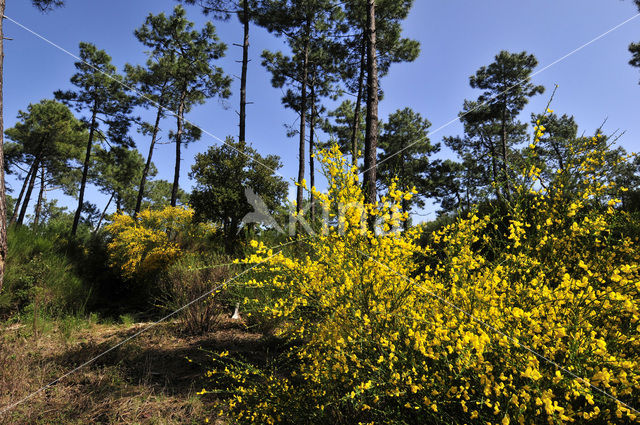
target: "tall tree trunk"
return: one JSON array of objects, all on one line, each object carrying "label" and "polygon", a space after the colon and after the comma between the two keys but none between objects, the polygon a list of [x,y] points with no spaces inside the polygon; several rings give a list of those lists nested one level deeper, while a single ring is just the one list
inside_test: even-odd
[{"label": "tall tree trunk", "polygon": [[315,82],[310,86],[311,94],[311,112],[309,122],[310,131],[309,138],[309,155],[310,177],[310,212],[311,221],[313,222],[315,215],[315,197],[312,189],[315,185],[314,149],[315,125],[315,117],[316,111],[315,104],[316,100],[315,93]]},{"label": "tall tree trunk", "polygon": [[91,153],[92,147],[96,124],[97,110],[97,102],[94,102],[91,123],[85,156],[83,167],[83,171],[78,201],[78,206],[75,213],[71,231],[71,235],[75,236],[76,235],[82,211],[87,180],[90,163]]},{"label": "tall tree trunk", "polygon": [[43,163],[40,168],[40,188],[34,215],[33,227],[37,229],[40,219],[42,204],[44,198],[45,184],[45,169]]},{"label": "tall tree trunk", "polygon": [[29,181],[26,194],[25,193],[25,198],[23,202],[17,222],[18,225],[22,225],[24,221],[24,216],[25,218],[27,208],[30,200],[31,194],[35,185],[35,181],[37,176],[37,171],[39,167],[40,163],[40,159],[38,156],[34,161],[34,169]]},{"label": "tall tree trunk", "polygon": [[184,102],[186,97],[186,93],[184,90],[181,97],[177,115],[177,129],[175,138],[176,146],[176,158],[174,174],[174,179],[171,197],[171,206],[174,207],[176,206],[179,187],[180,166],[181,156],[181,141],[184,130],[183,120],[184,108],[185,107]]},{"label": "tall tree trunk", "polygon": [[159,106],[152,134],[148,156],[143,170],[138,193],[135,207],[133,217],[135,219],[140,211],[141,207],[142,200],[143,200],[146,181],[149,171],[152,159],[153,152],[157,138],[159,130],[159,125],[162,115],[163,106]]},{"label": "tall tree trunk", "polygon": [[5,0],[0,0],[0,292],[2,291],[5,263],[7,252],[7,233],[6,210],[5,184],[4,167],[4,161],[3,144],[4,140],[3,117],[3,75],[4,47],[3,19],[5,8]]},{"label": "tall tree trunk", "polygon": [[470,186],[471,182],[470,175],[470,171],[467,167],[466,177],[465,175],[466,181],[466,212],[470,211],[470,204],[471,206],[470,197]]},{"label": "tall tree trunk", "polygon": [[[375,12],[376,0],[368,0],[367,27],[367,79],[368,83],[367,112],[366,126],[364,176],[365,203],[375,203],[377,199],[376,184],[376,162],[378,130],[378,79],[376,37],[376,19]],[[373,221],[371,221],[369,226],[373,227]]]},{"label": "tall tree trunk", "polygon": [[100,228],[107,211],[112,201],[115,196],[116,192],[114,191],[111,196],[102,213],[98,222],[95,230],[94,233],[98,232]]},{"label": "tall tree trunk", "polygon": [[352,164],[357,166],[358,158],[358,133],[360,130],[360,115],[362,100],[366,67],[367,49],[367,39],[363,33],[362,42],[361,57],[360,72],[358,82],[358,88],[353,121],[351,141]]},{"label": "tall tree trunk", "polygon": [[249,28],[250,24],[249,17],[249,9],[248,0],[244,0],[243,3],[242,19],[244,31],[242,64],[240,96],[239,141],[242,142],[246,141],[246,110],[247,98],[246,94],[247,90],[247,79],[249,44]]},{"label": "tall tree trunk", "polygon": [[301,212],[304,199],[304,193],[302,185],[305,175],[305,147],[306,139],[305,135],[306,125],[307,95],[309,56],[310,32],[310,27],[311,23],[309,19],[307,21],[304,49],[303,68],[303,74],[301,86],[300,122],[299,157],[299,166],[296,210],[298,214]]},{"label": "tall tree trunk", "polygon": [[500,188],[498,182],[498,175],[496,159],[496,152],[495,145],[493,141],[489,136],[488,141],[490,151],[492,168],[492,179],[495,186],[496,196],[498,200],[502,198],[501,197]]},{"label": "tall tree trunk", "polygon": [[19,196],[14,207],[13,213],[9,222],[9,225],[13,224],[16,222],[23,197],[27,187],[28,183],[33,172],[34,163],[32,163],[26,176],[25,177]]},{"label": "tall tree trunk", "polygon": [[507,143],[506,112],[506,99],[505,101],[505,105],[503,105],[502,115],[501,132],[502,166],[502,170],[504,182],[505,199],[506,198],[508,202],[510,199],[510,188],[508,172],[507,163],[508,165],[507,147]]}]

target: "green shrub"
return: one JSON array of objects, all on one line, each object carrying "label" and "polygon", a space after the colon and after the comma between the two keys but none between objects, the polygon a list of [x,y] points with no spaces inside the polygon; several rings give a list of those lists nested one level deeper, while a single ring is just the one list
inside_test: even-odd
[{"label": "green shrub", "polygon": [[8,253],[4,287],[0,300],[0,316],[23,313],[28,306],[35,303],[41,312],[56,316],[65,313],[74,313],[83,311],[91,292],[83,283],[75,269],[74,265],[60,249],[64,244],[57,235],[42,231],[35,231],[25,227],[12,227],[8,235]]},{"label": "green shrub", "polygon": [[135,323],[135,318],[130,314],[124,314],[120,315],[120,320],[121,322],[124,326],[129,327],[134,323]]}]

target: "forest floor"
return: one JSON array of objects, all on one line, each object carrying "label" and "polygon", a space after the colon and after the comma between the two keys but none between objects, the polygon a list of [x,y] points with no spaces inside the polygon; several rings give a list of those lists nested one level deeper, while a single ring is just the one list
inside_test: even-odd
[{"label": "forest floor", "polygon": [[[175,323],[162,323],[139,335],[4,413],[0,413],[0,424],[186,424],[221,423],[215,408],[215,396],[195,394],[207,386],[205,371],[211,366],[210,353],[227,350],[245,357],[256,357],[269,350],[268,342],[258,334],[248,332],[243,324],[224,319],[216,331],[200,336],[182,335]],[[62,326],[54,326],[34,336],[31,325],[0,324],[0,410],[23,399],[44,386],[150,325],[151,323],[113,324],[91,323],[70,332]]]}]

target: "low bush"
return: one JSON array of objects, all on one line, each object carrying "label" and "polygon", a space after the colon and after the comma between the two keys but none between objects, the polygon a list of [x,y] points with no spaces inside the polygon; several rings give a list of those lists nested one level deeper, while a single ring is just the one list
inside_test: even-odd
[{"label": "low bush", "polygon": [[[230,309],[224,286],[225,281],[229,278],[232,268],[231,259],[225,256],[204,256],[192,253],[185,255],[174,263],[164,272],[159,280],[160,292],[159,303],[165,312],[169,313],[180,310],[177,316],[181,331],[192,334],[201,334],[213,330],[219,322],[222,314],[228,314]],[[203,298],[202,295],[212,292]]]},{"label": "low bush", "polygon": [[104,228],[111,237],[108,247],[111,264],[119,270],[125,278],[141,280],[155,277],[175,260],[179,258],[182,252],[195,243],[199,243],[215,233],[216,229],[210,225],[193,223],[193,210],[180,207],[167,207],[161,210],[143,210],[136,219],[124,213],[115,215],[111,223]]},{"label": "low bush", "polygon": [[90,296],[91,291],[78,274],[74,265],[63,250],[66,244],[62,238],[54,233],[41,230],[34,230],[24,226],[10,227],[8,235],[8,253],[4,286],[0,298],[0,315],[7,316],[14,314],[22,314],[28,310],[39,310],[40,314],[57,315],[78,313],[83,311]]}]

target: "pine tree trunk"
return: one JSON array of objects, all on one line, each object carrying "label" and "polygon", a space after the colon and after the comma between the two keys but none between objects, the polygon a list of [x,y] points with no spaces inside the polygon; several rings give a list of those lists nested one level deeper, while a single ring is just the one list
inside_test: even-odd
[{"label": "pine tree trunk", "polygon": [[498,200],[501,198],[500,188],[498,182],[498,175],[496,159],[496,152],[495,145],[493,140],[489,139],[490,153],[491,157],[492,169],[492,179],[495,186],[496,196]]},{"label": "pine tree trunk", "polygon": [[248,0],[243,0],[243,6],[242,19],[244,31],[242,64],[240,96],[239,141],[242,142],[246,141],[246,126],[247,82],[249,43],[249,9]]},{"label": "pine tree trunk", "polygon": [[177,199],[179,187],[180,166],[181,156],[181,141],[184,130],[183,120],[184,110],[184,103],[186,95],[186,91],[181,94],[181,98],[177,116],[177,129],[175,139],[176,137],[176,158],[174,174],[174,180],[172,189],[171,200],[171,206],[175,207],[177,203]]},{"label": "pine tree trunk", "polygon": [[133,216],[134,220],[141,209],[141,204],[144,197],[144,193],[146,181],[149,171],[152,159],[153,152],[157,138],[159,130],[159,126],[162,115],[163,106],[159,106],[152,134],[152,139],[151,139],[148,157],[144,167],[137,197],[136,204]]},{"label": "pine tree trunk", "polygon": [[301,212],[304,199],[304,193],[302,185],[305,175],[305,150],[306,136],[305,138],[306,122],[307,96],[308,73],[309,61],[310,27],[310,19],[307,22],[306,38],[304,47],[303,72],[301,87],[300,121],[299,158],[299,165],[296,210],[298,214]]},{"label": "pine tree trunk", "polygon": [[470,176],[470,172],[468,168],[467,167],[466,178],[466,212],[470,211],[471,202],[470,201],[470,183],[471,185]]},{"label": "pine tree trunk", "polygon": [[508,157],[507,156],[507,139],[506,116],[506,103],[503,107],[502,113],[501,136],[502,160],[502,168],[504,183],[505,197],[509,202],[510,198],[510,188],[507,164]]},{"label": "pine tree trunk", "polygon": [[[376,184],[376,162],[378,130],[378,78],[376,36],[376,19],[375,12],[376,0],[368,0],[367,27],[367,71],[368,91],[365,147],[364,180],[365,202],[370,203],[375,203],[377,199]],[[370,220],[370,227],[373,227],[373,222]]]},{"label": "pine tree trunk", "polygon": [[[314,149],[315,125],[315,117],[316,111],[315,104],[316,100],[315,95],[315,81],[311,86],[311,112],[309,122],[310,131],[309,138],[309,155],[310,177],[310,189],[312,189],[315,185]],[[311,220],[313,223],[315,216],[315,199],[314,195],[313,190],[310,190],[310,214]]]},{"label": "pine tree trunk", "polygon": [[5,263],[7,252],[7,233],[6,210],[5,184],[4,167],[4,159],[3,146],[4,140],[3,117],[3,74],[4,46],[3,19],[5,8],[5,0],[0,0],[0,292],[2,291]]},{"label": "pine tree trunk", "polygon": [[24,181],[18,198],[14,207],[13,213],[9,222],[9,225],[14,224],[17,220],[20,207],[21,206],[23,197],[27,187],[28,183],[33,172],[33,162],[26,176]]},{"label": "pine tree trunk", "polygon": [[37,171],[39,167],[40,163],[40,158],[36,157],[34,160],[34,167],[33,172],[30,178],[25,196],[17,222],[18,225],[22,225],[24,221],[24,216],[25,218],[27,208],[30,200],[31,194],[35,185],[35,181],[37,176]]},{"label": "pine tree trunk", "polygon": [[75,213],[71,231],[71,235],[75,236],[76,235],[82,211],[86,186],[90,164],[91,152],[96,124],[97,110],[97,104],[94,103],[93,107],[91,123],[83,167],[83,171],[78,201],[78,206]]},{"label": "pine tree trunk", "polygon": [[362,42],[360,73],[358,83],[358,88],[353,121],[351,142],[352,164],[357,166],[358,158],[358,133],[360,130],[360,114],[362,101],[365,73],[366,69],[367,45],[367,39],[363,33]]},{"label": "pine tree trunk", "polygon": [[44,198],[45,182],[45,169],[43,163],[40,169],[40,188],[34,215],[33,227],[37,229],[40,219],[42,204]]}]

